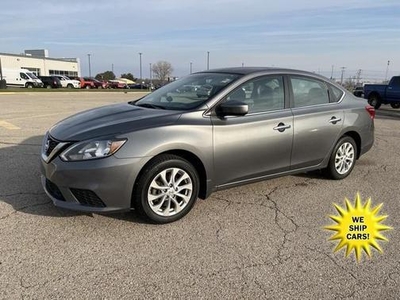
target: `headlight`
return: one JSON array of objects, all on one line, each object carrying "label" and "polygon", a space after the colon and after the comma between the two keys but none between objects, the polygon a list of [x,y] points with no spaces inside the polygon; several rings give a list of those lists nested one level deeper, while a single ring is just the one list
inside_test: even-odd
[{"label": "headlight", "polygon": [[126,141],[126,139],[121,140],[98,140],[86,141],[75,144],[66,149],[60,156],[62,160],[67,161],[75,161],[88,160],[107,157],[112,155],[120,149]]}]

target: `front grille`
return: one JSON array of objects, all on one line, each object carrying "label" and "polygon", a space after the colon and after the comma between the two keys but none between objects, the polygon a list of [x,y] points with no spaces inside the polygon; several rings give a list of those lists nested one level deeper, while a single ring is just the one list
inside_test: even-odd
[{"label": "front grille", "polygon": [[70,190],[75,197],[80,203],[81,205],[95,207],[107,207],[104,203],[94,192],[90,190],[80,189],[71,188]]},{"label": "front grille", "polygon": [[48,136],[46,143],[46,153],[45,151],[46,156],[49,156],[54,149],[59,143],[59,142],[54,139],[49,135]]},{"label": "front grille", "polygon": [[66,201],[64,197],[59,189],[54,183],[47,179],[46,180],[46,189],[49,193],[52,196],[58,200],[65,201]]}]

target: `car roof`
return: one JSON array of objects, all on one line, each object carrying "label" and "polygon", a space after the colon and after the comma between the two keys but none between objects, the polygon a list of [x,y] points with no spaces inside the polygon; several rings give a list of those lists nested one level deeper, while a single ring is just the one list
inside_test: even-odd
[{"label": "car roof", "polygon": [[232,67],[228,68],[221,68],[206,70],[198,72],[196,73],[231,73],[243,75],[246,75],[254,73],[276,73],[274,72],[281,73],[285,73],[283,72],[292,73],[297,73],[295,74],[301,73],[307,75],[319,76],[318,75],[318,74],[311,72],[300,70],[286,68],[268,67]]},{"label": "car roof", "polygon": [[258,74],[256,73],[265,74],[269,74],[284,73],[296,75],[302,75],[309,76],[321,79],[327,81],[336,86],[339,86],[333,82],[326,77],[313,72],[295,69],[286,68],[270,67],[232,67],[228,68],[221,68],[206,70],[194,73],[192,74],[211,73],[225,73],[243,75],[243,76],[251,74]]}]

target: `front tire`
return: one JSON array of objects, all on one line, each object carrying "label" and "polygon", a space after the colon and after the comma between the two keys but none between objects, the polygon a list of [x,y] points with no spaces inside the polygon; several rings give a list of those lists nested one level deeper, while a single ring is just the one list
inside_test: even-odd
[{"label": "front tire", "polygon": [[326,169],[326,172],[329,177],[336,180],[343,179],[349,175],[353,169],[356,161],[357,155],[357,148],[353,138],[347,136],[343,136],[337,143],[331,155],[328,166]]},{"label": "front tire", "polygon": [[162,224],[176,221],[186,215],[192,208],[198,196],[199,188],[199,178],[196,170],[187,160],[175,155],[160,155],[145,168],[135,186],[133,195],[135,203],[135,207],[139,212],[143,216],[152,222]]}]

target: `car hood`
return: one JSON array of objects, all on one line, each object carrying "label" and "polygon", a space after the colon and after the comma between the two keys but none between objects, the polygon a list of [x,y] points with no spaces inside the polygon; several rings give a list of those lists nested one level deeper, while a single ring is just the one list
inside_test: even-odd
[{"label": "car hood", "polygon": [[52,137],[60,141],[79,141],[98,137],[100,136],[115,135],[147,128],[151,127],[155,127],[172,124],[179,118],[181,112],[170,110],[166,110],[143,108],[132,105],[128,103],[123,103],[97,108],[82,112],[67,118],[59,122],[52,127],[49,132]]}]

